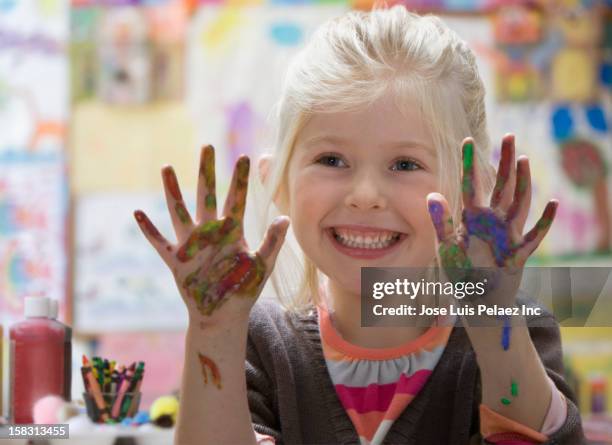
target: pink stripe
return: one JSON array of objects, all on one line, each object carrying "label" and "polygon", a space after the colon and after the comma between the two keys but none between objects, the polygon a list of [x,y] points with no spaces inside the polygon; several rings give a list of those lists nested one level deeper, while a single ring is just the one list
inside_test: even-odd
[{"label": "pink stripe", "polygon": [[406,393],[416,395],[423,386],[431,374],[432,370],[420,370],[409,377],[402,373],[398,382],[386,384],[372,384],[365,387],[353,387],[342,385],[335,385],[336,391],[345,409],[353,409],[359,413],[364,413],[372,411],[386,411],[396,393]]},{"label": "pink stripe", "polygon": [[499,433],[486,438],[486,441],[496,445],[533,445],[538,443],[531,440],[521,435],[513,433]]}]

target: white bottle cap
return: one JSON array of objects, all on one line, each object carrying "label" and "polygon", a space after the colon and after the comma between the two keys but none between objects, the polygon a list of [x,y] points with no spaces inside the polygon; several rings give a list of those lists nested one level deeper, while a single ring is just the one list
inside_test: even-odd
[{"label": "white bottle cap", "polygon": [[49,313],[49,299],[46,297],[24,297],[24,313],[25,317],[29,318],[34,317],[48,317]]},{"label": "white bottle cap", "polygon": [[59,313],[59,304],[58,300],[54,299],[49,299],[49,318],[57,320]]}]

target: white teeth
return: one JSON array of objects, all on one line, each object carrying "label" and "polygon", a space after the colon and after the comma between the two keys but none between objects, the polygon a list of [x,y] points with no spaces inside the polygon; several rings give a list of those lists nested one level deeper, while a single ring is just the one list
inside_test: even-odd
[{"label": "white teeth", "polygon": [[395,242],[399,239],[400,235],[399,233],[386,233],[376,234],[371,236],[355,235],[344,229],[333,229],[333,233],[336,239],[341,243],[349,247],[371,249],[378,249],[387,247]]}]

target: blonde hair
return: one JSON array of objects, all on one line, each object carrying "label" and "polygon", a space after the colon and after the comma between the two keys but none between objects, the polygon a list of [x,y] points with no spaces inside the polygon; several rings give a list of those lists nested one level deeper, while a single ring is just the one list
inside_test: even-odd
[{"label": "blonde hair", "polygon": [[[461,192],[460,188],[461,156],[461,142],[468,135],[475,140],[478,172],[484,195],[492,191],[493,175],[488,163],[490,142],[487,131],[484,99],[485,91],[478,72],[474,55],[465,43],[436,16],[421,16],[408,12],[402,5],[388,9],[376,8],[370,12],[353,11],[325,23],[316,31],[308,45],[297,55],[288,68],[281,97],[275,109],[276,129],[276,153],[265,183],[265,203],[260,208],[261,234],[279,210],[272,204],[275,196],[288,188],[287,172],[297,136],[312,114],[357,110],[374,102],[390,91],[400,112],[407,102],[417,103],[438,150],[440,188],[448,201],[455,221],[461,221]],[[278,258],[271,280],[280,302],[287,308],[299,311],[319,301],[319,272],[315,264],[302,253],[301,262],[291,243],[286,242]],[[299,289],[291,288],[287,279],[297,266]]]}]

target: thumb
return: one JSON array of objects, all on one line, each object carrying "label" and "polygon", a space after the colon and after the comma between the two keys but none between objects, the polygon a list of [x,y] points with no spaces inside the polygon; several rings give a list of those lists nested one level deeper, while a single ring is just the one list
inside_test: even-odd
[{"label": "thumb", "polygon": [[438,245],[454,237],[454,227],[452,218],[447,201],[441,193],[430,193],[427,197],[427,202],[429,214],[436,233],[436,238]]},{"label": "thumb", "polygon": [[261,244],[257,252],[265,262],[266,266],[266,270],[269,274],[273,268],[278,254],[284,242],[285,238],[290,222],[289,216],[279,216],[274,219],[268,228]]}]

